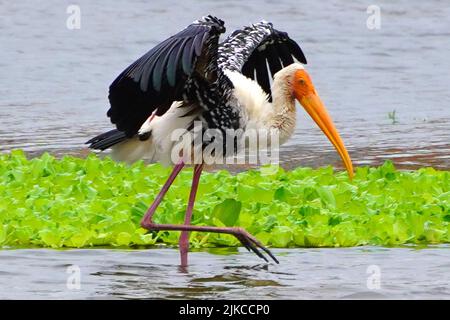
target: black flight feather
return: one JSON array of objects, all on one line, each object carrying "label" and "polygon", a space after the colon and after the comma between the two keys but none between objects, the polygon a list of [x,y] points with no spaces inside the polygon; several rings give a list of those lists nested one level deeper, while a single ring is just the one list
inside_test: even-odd
[{"label": "black flight feather", "polygon": [[238,72],[242,72],[245,76],[255,80],[269,96],[270,101],[271,99],[270,79],[280,70],[295,62],[293,57],[303,64],[306,64],[306,59],[301,49],[297,43],[289,37],[287,33],[274,29],[272,24],[268,22],[263,21],[235,31],[219,46],[219,68],[223,70],[229,70]]},{"label": "black flight feather", "polygon": [[[124,132],[128,138],[135,135],[141,126],[154,111],[160,116],[166,112],[174,101],[182,100],[183,92],[186,82],[192,75],[195,70],[204,76],[212,69],[215,73],[216,61],[207,61],[218,46],[218,38],[225,30],[223,21],[209,15],[193,23],[175,35],[162,42],[149,51],[123,71],[111,84],[109,92],[110,108],[107,113],[112,123],[116,124],[117,129]],[[196,61],[206,55],[205,60],[214,65],[212,67],[207,64],[203,66],[204,70],[196,69]]]}]

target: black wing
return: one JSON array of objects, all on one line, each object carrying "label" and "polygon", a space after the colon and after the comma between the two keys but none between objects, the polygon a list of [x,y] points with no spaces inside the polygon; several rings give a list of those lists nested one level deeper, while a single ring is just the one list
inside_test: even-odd
[{"label": "black wing", "polygon": [[271,101],[270,79],[279,71],[285,67],[297,61],[306,64],[306,59],[301,49],[297,43],[289,37],[287,33],[274,29],[272,24],[268,22],[264,21],[245,27],[241,30],[237,30],[222,43],[219,45],[219,67],[223,70],[229,70],[242,72],[245,76],[256,81],[269,96]]},{"label": "black wing", "polygon": [[211,16],[207,16],[193,23],[177,34],[160,43],[132,64],[121,73],[110,86],[109,93],[110,108],[107,113],[112,123],[116,124],[117,129],[124,132],[129,137],[134,136],[141,126],[154,111],[160,116],[166,112],[174,101],[183,101],[182,95],[186,82],[195,72],[206,79],[214,78],[214,74],[217,70],[217,51],[219,35],[225,31],[223,20]]}]

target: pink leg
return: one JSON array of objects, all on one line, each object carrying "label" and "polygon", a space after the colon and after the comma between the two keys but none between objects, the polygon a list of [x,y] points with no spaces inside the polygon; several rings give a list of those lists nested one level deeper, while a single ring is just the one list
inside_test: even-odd
[{"label": "pink leg", "polygon": [[[191,219],[194,202],[202,167],[203,166],[196,166],[193,179],[192,188],[189,200],[185,223],[184,225],[164,224],[155,224],[152,222],[152,218],[158,206],[171,185],[178,174],[184,166],[184,162],[181,162],[175,166],[173,171],[149,209],[140,223],[142,227],[149,230],[160,231],[166,230],[169,231],[183,231],[186,235],[180,237],[180,251],[185,251],[185,259],[182,252],[182,266],[184,262],[187,265],[188,235],[189,231],[209,232],[229,234],[235,236],[250,252],[250,250],[266,261],[268,261],[267,258],[258,250],[260,249],[267,253],[276,263],[280,263],[278,261],[269,250],[262,245],[259,241],[242,228],[230,227],[223,227],[195,226],[189,225]],[[186,236],[186,240],[182,239]]]},{"label": "pink leg", "polygon": [[[184,225],[190,225],[192,216],[195,199],[196,195],[203,166],[203,164],[195,166],[190,194],[186,213],[185,218]],[[179,241],[179,246],[181,261],[181,266],[185,267],[188,263],[189,237],[189,231],[182,231]]]},{"label": "pink leg", "polygon": [[151,223],[153,215],[170,187],[177,176],[184,166],[184,163],[185,162],[181,161],[177,164],[176,164],[171,174],[162,188],[152,204],[145,215],[141,221],[141,226],[145,227],[146,224]]},{"label": "pink leg", "polygon": [[163,230],[168,231],[191,231],[208,232],[228,234],[235,236],[243,245],[245,247],[250,251],[250,250],[266,261],[268,261],[267,258],[258,250],[260,249],[267,253],[276,263],[280,263],[278,261],[269,250],[262,245],[258,240],[242,228],[234,227],[219,227],[201,226],[185,225],[163,224],[155,224],[151,223],[145,225],[144,227],[150,230],[161,231]]}]

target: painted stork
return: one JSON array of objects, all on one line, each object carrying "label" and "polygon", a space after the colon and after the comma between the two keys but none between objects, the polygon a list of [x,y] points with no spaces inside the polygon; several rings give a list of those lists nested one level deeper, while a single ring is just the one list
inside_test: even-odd
[{"label": "painted stork", "polygon": [[181,231],[179,246],[182,266],[186,266],[190,231],[211,232],[233,235],[249,250],[268,262],[264,252],[277,263],[279,262],[268,249],[242,228],[198,226],[190,225],[200,176],[205,163],[195,164],[191,189],[183,225],[157,224],[152,221],[154,213],[176,177],[185,165],[184,154],[175,164],[172,160],[171,151],[175,142],[170,139],[173,130],[181,128],[193,131],[194,121],[200,121],[203,128],[213,128],[224,132],[229,129],[277,129],[281,145],[294,133],[296,117],[295,98],[300,103],[332,143],[342,159],[349,174],[353,175],[352,162],[344,145],[304,66],[306,59],[299,45],[289,37],[287,33],[276,30],[271,23],[264,21],[247,26],[235,31],[223,42],[219,43],[220,34],[225,32],[224,21],[212,16],[206,16],[194,22],[180,32],[157,45],[123,71],[110,86],[109,93],[110,108],[106,114],[117,128],[87,141],[90,148],[102,150],[112,147],[112,158],[132,162],[144,157],[154,162],[173,163],[173,171],[141,221],[142,227],[153,231],[170,230]]}]

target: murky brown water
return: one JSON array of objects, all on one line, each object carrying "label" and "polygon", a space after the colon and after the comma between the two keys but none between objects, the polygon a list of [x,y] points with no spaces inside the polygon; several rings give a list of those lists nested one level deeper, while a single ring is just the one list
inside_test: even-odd
[{"label": "murky brown water", "polygon": [[[374,1],[355,1],[334,0],[324,2],[308,1],[302,6],[296,1],[181,1],[115,1],[113,6],[109,1],[77,1],[81,9],[81,30],[66,29],[67,1],[45,0],[38,3],[34,1],[2,1],[0,7],[0,123],[0,151],[6,152],[14,148],[22,148],[34,154],[49,151],[56,154],[86,154],[83,143],[90,137],[110,128],[105,113],[108,107],[107,92],[109,84],[122,69],[156,43],[176,32],[199,16],[210,13],[218,15],[226,21],[229,32],[242,25],[265,18],[300,42],[309,60],[308,70],[338,126],[356,165],[376,165],[389,158],[404,169],[428,165],[443,169],[450,169],[450,61],[447,57],[450,50],[450,5],[444,1],[376,1],[381,9],[381,30],[370,30],[366,27],[367,7]],[[282,150],[281,156],[287,166],[332,164],[340,167],[340,161],[329,143],[312,121],[300,109],[297,129],[293,138]],[[398,123],[393,124],[387,115],[394,110]]]},{"label": "murky brown water", "polygon": [[[209,252],[195,252],[190,254],[191,265],[185,270],[179,268],[178,251],[173,249],[125,250],[88,249],[84,250],[0,250],[0,299],[69,299],[154,298],[177,299],[183,298],[202,299],[329,299],[450,299],[450,259],[448,246],[441,246],[427,249],[401,248],[380,248],[368,247],[333,249],[275,249],[274,253],[281,259],[279,265],[261,263],[257,258],[244,250],[228,249],[216,249]],[[79,271],[80,279],[80,290],[73,286],[76,282],[73,277]]]}]

